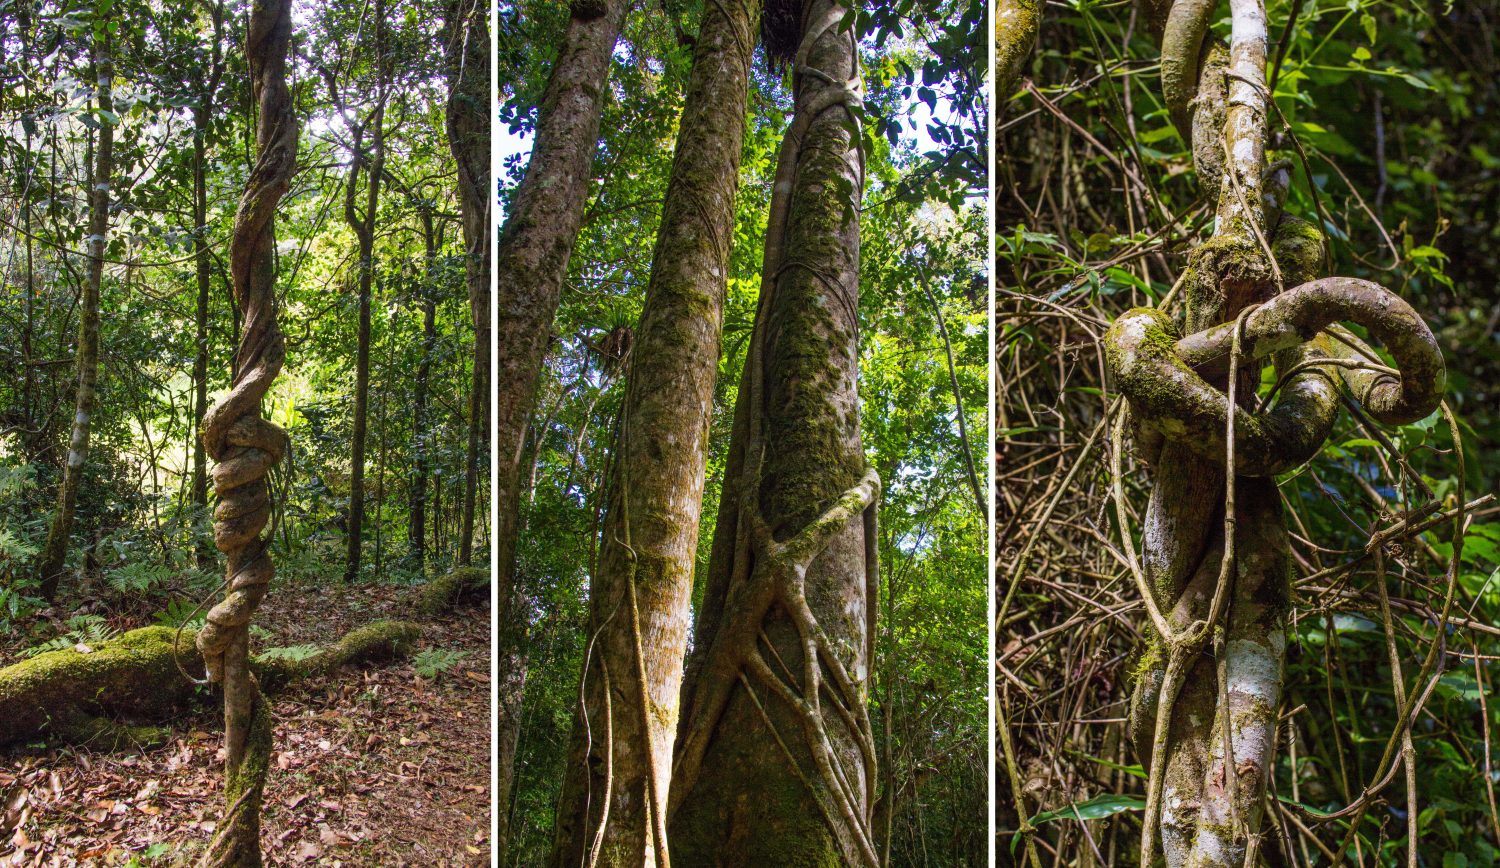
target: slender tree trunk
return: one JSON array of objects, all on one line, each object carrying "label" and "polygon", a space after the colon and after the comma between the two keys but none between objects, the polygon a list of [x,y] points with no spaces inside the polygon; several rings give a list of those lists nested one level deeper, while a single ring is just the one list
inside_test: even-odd
[{"label": "slender tree trunk", "polygon": [[[214,109],[214,99],[222,73],[222,6],[216,2],[211,8],[214,29],[211,68],[206,85],[199,95],[199,103],[194,109],[193,201],[194,239],[197,297],[195,317],[195,354],[193,372],[193,416],[195,433],[208,407],[209,330],[211,291],[211,264],[208,238],[206,172],[208,124]],[[208,481],[206,458],[200,436],[193,436],[191,502],[206,513]],[[196,545],[196,559],[200,569],[210,569],[215,561],[212,547],[204,539]]]},{"label": "slender tree trunk", "polygon": [[[209,107],[205,104],[194,110],[194,209],[197,298],[195,321],[195,355],[193,371],[193,417],[195,424],[203,418],[208,402],[208,388],[210,289],[210,266],[207,240],[205,163],[206,157],[206,131]],[[200,510],[207,511],[207,464],[200,437],[193,436],[191,500]],[[207,568],[215,562],[212,551],[204,541],[196,547],[199,568]]]},{"label": "slender tree trunk", "polygon": [[684,653],[689,625],[691,589],[731,243],[758,4],[751,0],[733,0],[704,8],[642,315],[629,356],[625,398],[616,427],[600,554],[590,584],[590,638],[560,806],[552,866],[577,865],[587,852],[603,866],[666,865],[666,809]]},{"label": "slender tree trunk", "polygon": [[436,304],[438,293],[437,255],[440,244],[430,209],[424,208],[418,213],[422,222],[425,253],[425,271],[420,283],[423,338],[421,356],[415,376],[413,418],[413,480],[410,487],[408,536],[409,556],[419,573],[425,573],[427,484],[430,474],[430,446],[428,385],[430,381],[432,358],[436,343]]},{"label": "slender tree trunk", "polygon": [[682,865],[878,865],[874,836],[875,745],[866,703],[876,612],[875,512],[880,484],[861,448],[857,389],[859,222],[864,160],[856,130],[860,75],[850,9],[828,0],[801,8],[799,17],[776,20],[764,38],[774,54],[791,55],[796,112],[782,145],[767,235],[760,302],[739,398],[705,599],[697,624],[671,796],[673,857]]},{"label": "slender tree trunk", "polygon": [[[35,432],[41,427],[36,396],[36,370],[32,364],[36,298],[35,289],[34,248],[32,225],[32,194],[31,185],[36,177],[37,171],[30,130],[25,130],[25,142],[28,166],[27,182],[22,192],[23,225],[25,234],[25,290],[23,323],[21,343],[24,366],[22,393],[23,412],[21,421],[26,429],[19,441],[23,444],[37,445]],[[39,454],[35,449],[27,448],[28,457],[34,458]],[[25,40],[25,29],[21,32]]]},{"label": "slender tree trunk", "polygon": [[526,174],[513,197],[498,247],[497,398],[498,419],[496,432],[499,599],[507,600],[512,579],[520,503],[523,436],[534,408],[538,379],[547,350],[568,264],[585,209],[592,158],[596,147],[611,55],[628,5],[624,0],[605,0],[599,3],[576,2],[541,103],[536,136]]},{"label": "slender tree trunk", "polygon": [[362,150],[364,126],[357,129],[354,138],[354,153],[345,200],[345,218],[357,236],[359,248],[358,297],[358,325],[351,449],[350,495],[345,573],[345,582],[357,581],[360,573],[365,511],[365,457],[368,433],[369,362],[371,333],[371,299],[375,264],[373,251],[384,162],[384,116],[387,97],[383,52],[384,2],[376,0],[374,8],[375,24],[375,47],[378,95],[369,122],[371,134],[371,156],[369,160],[363,214],[355,206],[359,178],[366,166]]},{"label": "slender tree trunk", "polygon": [[80,306],[80,328],[76,362],[77,386],[75,413],[57,506],[40,560],[38,573],[41,595],[49,601],[55,597],[65,565],[68,542],[72,529],[78,492],[87,456],[92,414],[94,410],[99,360],[100,298],[109,219],[109,208],[113,168],[114,119],[112,93],[113,65],[109,30],[103,21],[96,23],[93,65],[97,89],[97,107],[99,119],[98,145],[90,192],[91,207],[88,243],[90,261]]},{"label": "slender tree trunk", "polygon": [[[377,422],[379,445],[377,456],[377,464],[375,532],[375,572],[377,576],[383,575],[384,559],[384,508],[386,489],[385,483],[388,448],[387,426],[388,388],[380,392]],[[382,376],[388,379],[394,368],[396,342],[393,323],[387,334],[388,354],[387,363]]]},{"label": "slender tree trunk", "polygon": [[277,323],[273,219],[295,171],[298,131],[286,79],[286,58],[292,29],[290,0],[260,0],[252,7],[245,37],[251,96],[257,103],[256,158],[237,210],[230,248],[231,282],[235,301],[244,318],[230,392],[207,412],[202,423],[204,449],[215,463],[213,474],[219,504],[215,512],[215,543],[226,559],[226,597],[210,610],[196,640],[210,679],[223,685],[225,722],[226,813],[198,864],[218,868],[260,865],[259,826],[262,791],[271,753],[272,727],[270,709],[248,667],[248,626],[274,575],[269,536],[261,536],[274,508],[266,475],[284,454],[287,435],[260,415],[260,405],[284,363],[285,344]]},{"label": "slender tree trunk", "polygon": [[449,95],[446,111],[446,127],[450,148],[458,167],[459,200],[466,251],[466,281],[475,336],[472,367],[458,562],[466,566],[471,561],[482,449],[488,414],[488,367],[490,347],[489,290],[491,236],[488,225],[493,190],[489,178],[490,129],[487,7],[476,0],[455,0],[446,6],[446,58]]},{"label": "slender tree trunk", "polygon": [[433,509],[432,534],[431,548],[435,557],[441,558],[443,554],[443,548],[441,542],[442,504],[442,489],[444,477],[439,474],[434,476],[432,497]]}]

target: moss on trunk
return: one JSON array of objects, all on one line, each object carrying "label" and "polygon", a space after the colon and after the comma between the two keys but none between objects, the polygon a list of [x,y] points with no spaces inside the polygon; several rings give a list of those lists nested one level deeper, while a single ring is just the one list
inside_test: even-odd
[{"label": "moss on trunk", "polygon": [[626,389],[618,423],[597,567],[590,579],[590,648],[581,672],[581,703],[573,729],[550,863],[576,867],[591,853],[597,866],[638,866],[666,863],[666,809],[690,609],[708,445],[744,137],[758,0],[730,0],[704,6],[642,313],[628,361]]}]

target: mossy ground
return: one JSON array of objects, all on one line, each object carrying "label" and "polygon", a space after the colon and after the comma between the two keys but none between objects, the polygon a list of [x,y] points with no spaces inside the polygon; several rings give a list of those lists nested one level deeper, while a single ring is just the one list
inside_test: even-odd
[{"label": "mossy ground", "polygon": [[481,597],[487,597],[490,580],[489,570],[477,567],[457,567],[425,584],[419,595],[418,604],[420,611],[429,615],[441,614],[460,603],[474,601]]},{"label": "mossy ground", "polygon": [[[296,683],[271,697],[274,729],[260,840],[269,864],[419,864],[441,866],[489,864],[489,631],[487,618],[457,615],[424,620],[414,648],[440,647],[468,652],[462,662],[435,680],[420,679],[408,661],[351,667]],[[134,854],[142,865],[165,866],[188,860],[207,842],[224,804],[219,750],[223,724],[213,703],[195,703],[172,721],[164,747],[115,751],[86,748],[13,749],[0,755],[0,793],[27,798],[28,815],[21,825],[26,863],[122,865]],[[322,644],[364,623],[411,616],[413,590],[381,585],[311,587],[277,583],[256,620],[274,635],[256,647]],[[157,856],[142,856],[154,844]]]}]

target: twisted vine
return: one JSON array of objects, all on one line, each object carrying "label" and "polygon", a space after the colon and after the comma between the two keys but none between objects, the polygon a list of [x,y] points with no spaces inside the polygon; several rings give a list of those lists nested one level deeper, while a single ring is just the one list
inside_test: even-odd
[{"label": "twisted vine", "polygon": [[286,58],[291,32],[290,0],[255,0],[249,19],[245,43],[252,90],[258,105],[257,156],[238,207],[230,248],[231,287],[244,319],[230,392],[206,412],[201,425],[205,453],[216,463],[212,475],[219,502],[214,513],[215,545],[227,560],[224,598],[211,608],[195,641],[211,681],[223,685],[226,729],[226,814],[199,865],[209,866],[259,865],[259,805],[270,752],[271,722],[266,702],[248,666],[248,625],[274,577],[269,538],[261,536],[274,508],[267,475],[287,451],[287,434],[261,416],[260,404],[282,367],[286,346],[276,318],[273,217],[295,171],[298,132],[286,79]]},{"label": "twisted vine", "polygon": [[[1205,192],[1217,198],[1215,232],[1191,254],[1184,282],[1189,334],[1182,338],[1171,316],[1159,309],[1132,309],[1117,319],[1104,337],[1111,377],[1127,400],[1138,459],[1155,466],[1156,476],[1145,519],[1143,553],[1138,559],[1129,534],[1119,459],[1125,418],[1115,428],[1114,472],[1117,515],[1130,569],[1149,614],[1151,645],[1142,659],[1130,708],[1129,733],[1150,773],[1141,845],[1141,865],[1237,866],[1254,857],[1278,718],[1290,596],[1290,546],[1273,477],[1315,457],[1343,401],[1385,424],[1407,424],[1431,414],[1441,403],[1445,380],[1444,362],[1431,331],[1411,307],[1387,289],[1365,280],[1316,277],[1326,258],[1325,239],[1313,225],[1281,212],[1289,180],[1284,165],[1267,162],[1266,19],[1261,0],[1230,0],[1232,35],[1227,51],[1207,37],[1215,0],[1173,0],[1163,19],[1161,82],[1172,122],[1189,142]],[[1388,349],[1396,365],[1387,366],[1340,322],[1359,324]],[[1250,400],[1268,360],[1280,371],[1273,402]]]}]

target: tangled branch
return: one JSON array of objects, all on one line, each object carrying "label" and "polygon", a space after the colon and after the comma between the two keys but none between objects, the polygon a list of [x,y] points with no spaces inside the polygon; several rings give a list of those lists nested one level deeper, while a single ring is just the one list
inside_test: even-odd
[{"label": "tangled branch", "polygon": [[[1290,546],[1274,482],[1269,478],[1311,460],[1323,446],[1346,389],[1365,414],[1388,425],[1414,422],[1437,410],[1445,383],[1443,360],[1431,331],[1410,306],[1378,284],[1350,278],[1312,279],[1325,257],[1321,232],[1280,212],[1287,187],[1286,170],[1266,164],[1266,20],[1260,0],[1231,0],[1231,42],[1221,68],[1217,47],[1203,51],[1213,0],[1176,0],[1167,13],[1163,36],[1163,88],[1173,121],[1191,143],[1200,172],[1219,198],[1214,236],[1194,251],[1187,280],[1188,336],[1180,339],[1172,318],[1159,309],[1133,309],[1118,318],[1103,338],[1110,372],[1129,404],[1139,457],[1158,468],[1145,524],[1145,558],[1138,559],[1131,544],[1118,462],[1124,422],[1115,428],[1116,507],[1131,574],[1151,618],[1150,643],[1131,704],[1131,734],[1149,772],[1140,864],[1153,864],[1161,853],[1170,866],[1239,866],[1256,848],[1283,684]],[[1280,372],[1274,405],[1242,401],[1240,387],[1258,384],[1261,367],[1273,359]],[[1396,365],[1389,366],[1336,322],[1359,324],[1388,349]],[[1222,531],[1212,528],[1214,489],[1222,486]],[[1397,685],[1398,700],[1406,707],[1417,697]],[[1222,145],[1222,163],[1210,155]]]}]

